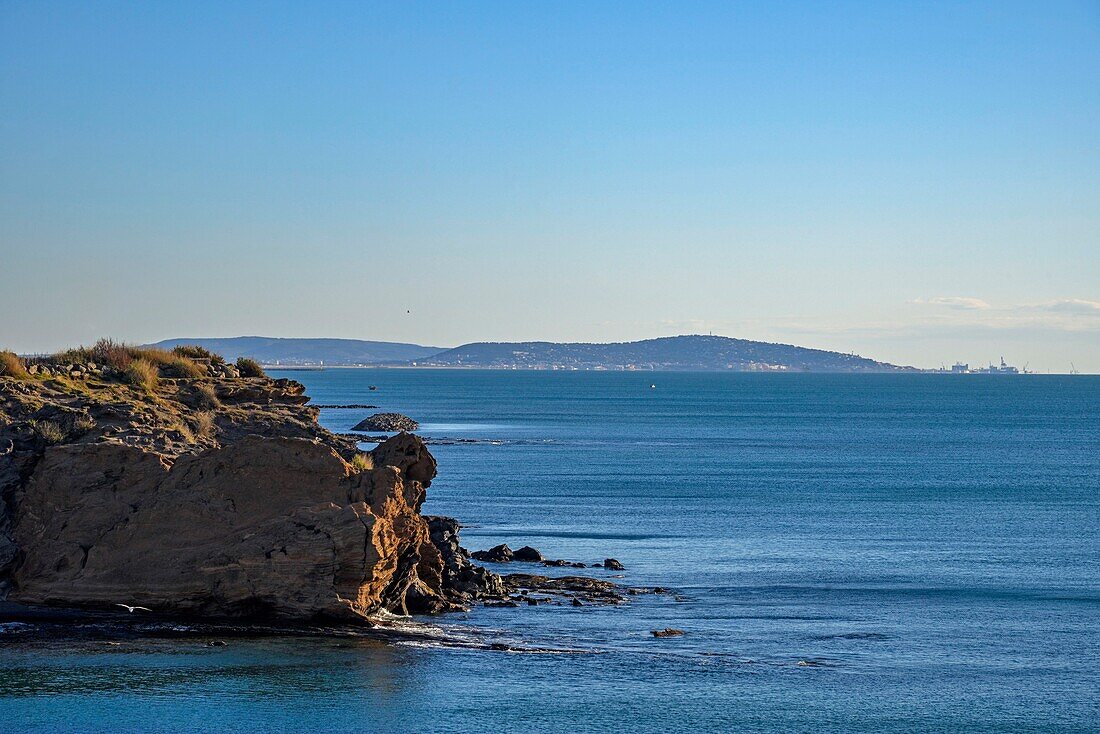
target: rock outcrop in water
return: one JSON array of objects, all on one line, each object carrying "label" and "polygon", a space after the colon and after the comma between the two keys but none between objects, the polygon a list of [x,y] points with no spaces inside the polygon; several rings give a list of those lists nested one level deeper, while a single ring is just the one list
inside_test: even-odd
[{"label": "rock outcrop in water", "polygon": [[359,422],[350,430],[357,431],[382,431],[386,432],[407,431],[414,431],[419,429],[419,423],[407,416],[397,413],[377,413]]},{"label": "rock outcrop in water", "polygon": [[141,384],[127,384],[116,370],[37,369],[30,378],[0,377],[0,598],[27,604],[114,610],[119,603],[145,606],[157,612],[213,618],[366,619],[379,612],[422,613],[442,611],[502,590],[499,577],[471,566],[464,557],[445,557],[430,536],[445,531],[437,517],[434,526],[418,513],[437,466],[420,438],[403,433],[360,455],[353,441],[333,435],[316,423],[318,409],[307,405],[302,384],[288,380],[230,377],[196,359],[197,369],[177,364]]}]

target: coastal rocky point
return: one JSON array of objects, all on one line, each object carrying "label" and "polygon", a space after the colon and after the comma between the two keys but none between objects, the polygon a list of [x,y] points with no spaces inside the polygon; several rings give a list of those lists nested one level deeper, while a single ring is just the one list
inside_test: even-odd
[{"label": "coastal rocky point", "polygon": [[[461,608],[480,596],[504,593],[499,577],[466,569],[451,570],[432,538],[431,524],[419,512],[437,465],[420,438],[401,433],[367,453],[321,427],[300,382],[247,376],[216,358],[189,359],[172,353],[108,345],[52,363],[34,364],[24,374],[0,376],[0,599],[23,604],[117,610],[118,604],[139,605],[161,613],[219,618],[364,620],[379,612],[428,613]],[[154,367],[134,378],[135,362]]]},{"label": "coastal rocky point", "polygon": [[[0,603],[111,612],[126,604],[170,616],[211,619],[371,621],[381,613],[420,614],[462,609],[477,601],[514,606],[520,603],[616,603],[623,599],[611,582],[595,579],[557,579],[525,574],[499,575],[473,564],[458,539],[459,523],[451,518],[422,516],[420,512],[437,465],[421,438],[403,432],[362,453],[353,439],[331,433],[317,423],[319,408],[309,405],[302,383],[266,377],[254,362],[231,365],[197,347],[169,352],[104,343],[25,366],[7,352],[0,373]],[[533,561],[542,557],[533,549],[524,549]]]}]

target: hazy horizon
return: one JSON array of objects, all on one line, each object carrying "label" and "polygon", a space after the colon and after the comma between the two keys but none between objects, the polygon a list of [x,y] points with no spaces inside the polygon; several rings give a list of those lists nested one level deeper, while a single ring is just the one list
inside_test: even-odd
[{"label": "hazy horizon", "polygon": [[[165,341],[187,343],[190,339],[197,343],[212,340],[232,340],[253,338],[272,339],[344,340],[415,346],[431,349],[437,349],[441,352],[474,343],[571,343],[606,344],[692,336],[708,336],[739,339],[743,337],[712,333],[708,334],[682,333],[628,340],[572,341],[558,342],[542,339],[478,340],[456,344],[444,345],[386,340],[362,339],[354,337],[306,336],[291,337],[274,335],[244,334],[229,336],[178,335],[161,339],[144,341],[134,340],[115,340],[129,343],[155,345]],[[904,367],[917,367],[923,369],[935,369],[939,367],[949,367],[956,362],[967,364],[972,368],[995,366],[1005,354],[993,358],[973,360],[962,359],[940,364],[909,364],[880,359],[873,354],[857,354],[859,356]],[[17,350],[20,354],[33,355],[54,353],[68,347],[90,345],[96,340],[85,340],[48,349],[36,350]],[[1017,364],[1008,359],[1008,364],[1020,368],[1026,368],[1036,374],[1070,374],[1070,369],[1035,370],[1026,362]],[[769,342],[834,352],[839,350],[787,342]],[[1092,374],[1074,364],[1077,373]]]},{"label": "hazy horizon", "polygon": [[1096,2],[924,4],[788,3],[730,6],[724,3],[387,5],[20,3],[0,5],[0,348],[36,353],[110,337],[144,343],[181,336],[335,337],[449,346],[478,341],[627,341],[686,333],[706,333],[819,348],[921,367],[1006,360],[1039,371],[1100,372],[1100,13]]}]

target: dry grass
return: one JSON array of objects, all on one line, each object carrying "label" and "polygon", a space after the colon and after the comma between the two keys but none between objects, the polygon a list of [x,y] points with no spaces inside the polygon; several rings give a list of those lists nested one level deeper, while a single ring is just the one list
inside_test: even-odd
[{"label": "dry grass", "polygon": [[191,419],[192,428],[195,435],[199,437],[208,437],[212,435],[215,429],[215,424],[214,413],[209,411],[202,411],[194,414]]},{"label": "dry grass", "polygon": [[175,422],[166,426],[167,430],[178,432],[186,443],[191,444],[196,443],[196,437],[190,426],[183,422]]},{"label": "dry grass", "polygon": [[0,351],[0,376],[6,376],[13,377],[17,379],[29,379],[31,375],[27,372],[25,363],[15,353],[8,351]]},{"label": "dry grass", "polygon": [[129,384],[144,388],[147,392],[152,393],[157,387],[159,380],[159,375],[157,367],[151,362],[144,359],[134,359],[123,372],[123,380]]},{"label": "dry grass", "polygon": [[98,341],[91,347],[80,347],[59,352],[52,356],[51,362],[63,364],[85,364],[92,362],[102,366],[109,367],[125,375],[135,361],[142,360],[153,365],[163,377],[190,379],[206,376],[206,370],[186,356],[180,353],[156,348],[135,346],[105,338]]},{"label": "dry grass", "polygon": [[351,465],[356,472],[359,473],[370,471],[374,468],[373,456],[368,453],[358,453],[352,458]]},{"label": "dry grass", "polygon": [[193,408],[201,410],[212,410],[220,407],[220,402],[217,397],[216,391],[212,385],[205,383],[199,383],[191,386],[189,390],[182,397],[182,401]]},{"label": "dry grass", "polygon": [[[161,354],[146,354],[144,358],[158,365],[163,376],[173,378],[193,379],[207,376],[207,371],[203,367],[189,359],[181,357],[169,352],[165,352]],[[162,350],[154,350],[158,353]]]},{"label": "dry grass", "polygon": [[89,351],[90,360],[103,365],[112,367],[117,370],[125,371],[135,359],[131,352],[132,348],[122,343],[105,338],[98,341]]},{"label": "dry grass", "polygon": [[96,422],[91,417],[82,415],[75,418],[73,422],[73,432],[79,435],[86,433],[96,427]]},{"label": "dry grass", "polygon": [[28,422],[32,429],[48,444],[53,445],[62,443],[67,438],[67,434],[57,422],[50,420],[43,420],[41,421],[33,420]]}]

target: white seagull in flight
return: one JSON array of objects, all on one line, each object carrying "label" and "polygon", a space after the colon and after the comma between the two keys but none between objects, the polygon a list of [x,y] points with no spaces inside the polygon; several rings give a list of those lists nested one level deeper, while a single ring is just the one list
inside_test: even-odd
[{"label": "white seagull in flight", "polygon": [[118,603],[115,605],[125,608],[128,612],[132,613],[139,610],[141,611],[152,612],[152,610],[146,607],[140,606],[134,606]]}]

